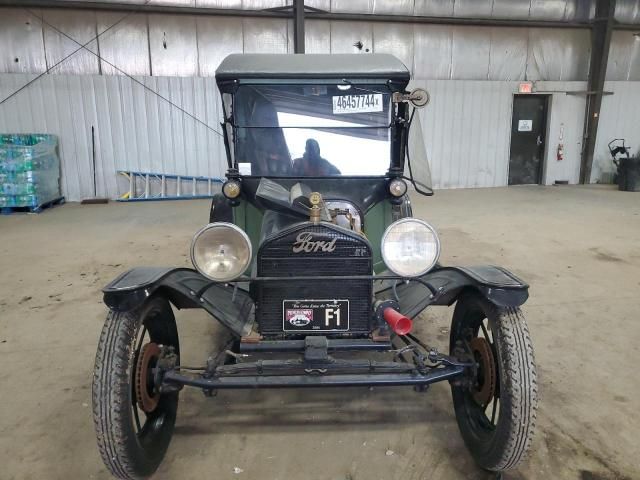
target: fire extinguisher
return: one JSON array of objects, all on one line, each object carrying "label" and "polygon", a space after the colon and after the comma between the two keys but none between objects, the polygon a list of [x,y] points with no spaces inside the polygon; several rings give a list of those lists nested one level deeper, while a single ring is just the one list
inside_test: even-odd
[{"label": "fire extinguisher", "polygon": [[564,158],[564,148],[563,144],[564,130],[564,125],[562,122],[560,126],[559,139],[558,137],[559,142],[557,148],[556,155],[557,161],[562,161]]}]

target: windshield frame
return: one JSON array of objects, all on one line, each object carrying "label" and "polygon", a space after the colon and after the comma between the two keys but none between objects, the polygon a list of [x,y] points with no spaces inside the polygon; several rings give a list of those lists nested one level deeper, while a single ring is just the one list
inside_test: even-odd
[{"label": "windshield frame", "polygon": [[[275,81],[271,79],[251,79],[251,81],[236,82],[232,91],[221,92],[223,109],[224,121],[222,125],[225,136],[225,145],[229,168],[234,170],[239,177],[265,178],[298,178],[302,180],[306,178],[324,178],[328,179],[343,178],[384,178],[401,175],[404,170],[404,139],[402,122],[406,123],[407,111],[406,104],[394,101],[394,94],[397,90],[391,82],[381,83],[381,79],[342,79],[338,81],[316,80],[310,79]],[[381,93],[389,96],[388,103],[388,123],[383,125],[350,127],[329,127],[333,129],[347,128],[384,129],[389,131],[389,145],[388,168],[384,173],[373,175],[321,175],[305,176],[283,175],[248,175],[240,172],[237,154],[237,141],[239,136],[236,131],[240,128],[270,128],[283,130],[287,128],[315,128],[313,127],[295,127],[267,126],[263,127],[239,126],[234,113],[237,111],[236,96],[240,88],[256,86],[271,86],[276,87],[285,86],[324,86],[342,84],[349,85],[357,88],[368,85],[377,91],[370,93]]]}]

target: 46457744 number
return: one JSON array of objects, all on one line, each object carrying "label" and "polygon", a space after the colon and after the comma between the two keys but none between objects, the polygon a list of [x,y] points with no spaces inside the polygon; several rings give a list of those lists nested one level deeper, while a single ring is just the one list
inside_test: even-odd
[{"label": "46457744 number", "polygon": [[378,112],[383,111],[383,94],[362,94],[360,95],[349,95],[333,96],[333,113],[336,114],[372,112]]}]

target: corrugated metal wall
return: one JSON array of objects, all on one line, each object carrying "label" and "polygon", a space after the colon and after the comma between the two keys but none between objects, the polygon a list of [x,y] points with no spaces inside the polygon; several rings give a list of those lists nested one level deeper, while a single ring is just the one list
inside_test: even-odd
[{"label": "corrugated metal wall", "polygon": [[[25,95],[17,97],[0,110],[0,131],[45,131],[59,135],[63,170],[63,191],[70,201],[92,196],[91,141],[91,126],[95,127],[98,194],[113,197],[127,189],[121,182],[119,193],[115,170],[135,170],[193,175],[222,176],[226,168],[223,144],[218,135],[125,77],[56,75],[46,77],[31,88]],[[512,100],[519,82],[456,80],[415,80],[412,85],[429,89],[433,101],[419,113],[434,184],[438,188],[486,187],[507,185]],[[584,98],[555,92],[552,96],[545,183],[552,184],[556,179],[577,183],[580,158],[580,140],[584,115]],[[216,129],[221,116],[218,93],[213,79],[177,77],[137,77],[140,81]],[[1,74],[0,79],[0,96],[28,81],[33,76]],[[585,82],[547,82],[536,85],[541,90],[585,90]],[[562,130],[564,139],[566,160],[556,162],[555,147]]]},{"label": "corrugated metal wall", "polygon": [[607,145],[612,140],[616,138],[624,138],[627,145],[631,147],[632,156],[640,154],[640,82],[615,82],[605,82],[605,90],[613,93],[613,95],[604,96],[601,111],[591,179],[593,182],[609,178],[614,169]]},{"label": "corrugated metal wall", "polygon": [[[219,176],[224,172],[223,146],[218,136],[122,75],[124,70],[216,128],[221,118],[217,93],[212,77],[220,61],[231,52],[292,52],[292,22],[282,19],[146,14],[134,14],[87,46],[105,58],[102,62],[88,51],[78,52],[34,85],[0,108],[0,131],[45,131],[59,135],[63,165],[63,190],[71,201],[92,195],[90,129],[96,127],[99,195],[117,195],[115,169],[159,170],[168,173]],[[433,103],[421,114],[435,185],[440,188],[506,185],[512,98],[519,80],[535,80],[537,90],[584,90],[589,66],[589,32],[585,30],[459,26],[307,20],[306,27],[306,52],[357,52],[354,43],[361,40],[366,51],[395,53],[413,71],[414,83],[430,89]],[[593,17],[593,3],[580,0],[306,0],[307,4],[335,12],[465,16],[559,20],[583,19]],[[21,9],[1,9],[0,26],[0,94],[3,98],[36,74],[44,71],[78,47]],[[545,183],[561,180],[577,182],[585,97],[555,93],[552,98]],[[82,43],[122,19],[123,13],[111,12],[35,10],[48,21]],[[640,80],[640,42],[630,31],[615,31],[606,78],[613,80]],[[635,83],[615,85],[617,96],[605,98],[601,120],[596,163],[605,165],[601,139],[620,129],[616,109],[625,107],[623,117],[632,120],[640,93]],[[205,7],[264,8],[288,4],[286,0],[159,0],[155,3]],[[640,22],[640,0],[618,0],[616,17],[625,23]],[[557,163],[554,152],[562,131],[566,160]]]},{"label": "corrugated metal wall", "polygon": [[[503,186],[507,184],[513,94],[517,93],[518,82],[425,80],[415,81],[411,84],[425,88],[431,93],[431,103],[419,113],[435,188],[458,188]],[[550,96],[550,112],[548,122],[546,166],[542,181],[546,184],[552,184],[557,180],[567,180],[571,183],[577,183],[580,163],[581,141],[585,107],[584,96],[569,95],[563,92],[585,90],[587,82],[539,82],[536,86],[539,91],[547,91]],[[565,158],[561,161],[556,160],[556,146],[561,142],[565,145]]]},{"label": "corrugated metal wall", "polygon": [[[97,194],[113,198],[127,190],[126,182],[118,192],[116,170],[134,170],[189,175],[222,176],[227,168],[223,143],[220,136],[173,107],[163,100],[126,77],[91,75],[49,75],[44,77],[21,95],[15,97],[0,108],[0,132],[46,132],[58,135],[62,165],[62,189],[68,200],[74,201],[93,196],[91,126],[95,129],[96,154]],[[136,77],[145,85],[188,111],[215,129],[222,117],[218,92],[213,78],[161,77]],[[0,96],[5,96],[35,76],[25,74],[0,74]]]},{"label": "corrugated metal wall", "polygon": [[[127,14],[69,10],[61,11],[51,10],[35,11],[36,17],[23,9],[3,9],[0,18],[0,44],[7,47],[0,49],[0,73],[41,73],[78,48],[77,44],[47,26],[41,26],[38,15],[82,44],[103,31],[96,42],[91,42],[87,47],[121,69],[115,69],[84,49],[50,71],[55,74],[119,74],[165,76],[212,76],[221,59],[228,54],[238,52],[293,53],[293,29],[291,20],[276,19],[149,14],[131,14],[111,30],[105,31]],[[460,26],[308,20],[306,28],[307,53],[359,53],[354,43],[363,42],[363,52],[394,53],[412,70],[415,78],[446,79],[575,81],[587,79],[590,50],[589,30]],[[635,39],[631,32],[615,32],[616,58],[625,65],[609,72],[618,79],[620,69],[632,80],[640,80],[640,58],[629,60],[627,54]]]}]

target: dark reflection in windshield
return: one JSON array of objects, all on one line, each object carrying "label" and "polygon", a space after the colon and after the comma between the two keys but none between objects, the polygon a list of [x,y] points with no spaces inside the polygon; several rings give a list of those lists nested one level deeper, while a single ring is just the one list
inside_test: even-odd
[{"label": "dark reflection in windshield", "polygon": [[340,170],[328,161],[320,156],[320,147],[318,143],[315,139],[307,139],[303,156],[294,160],[292,172],[293,176],[321,176],[340,175]]}]

